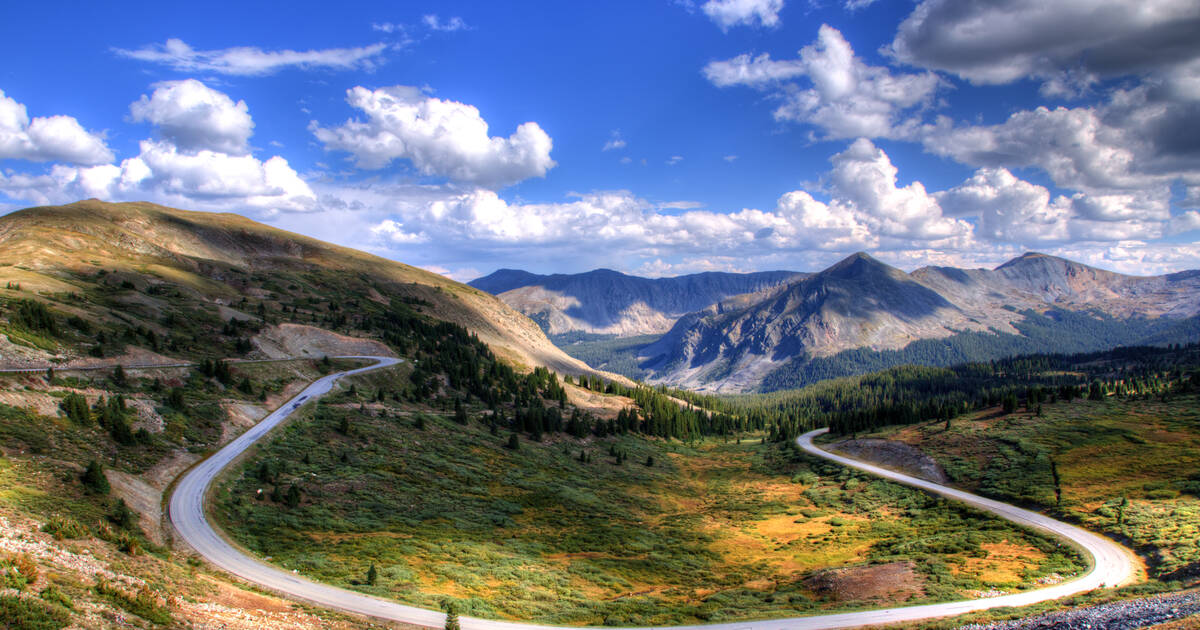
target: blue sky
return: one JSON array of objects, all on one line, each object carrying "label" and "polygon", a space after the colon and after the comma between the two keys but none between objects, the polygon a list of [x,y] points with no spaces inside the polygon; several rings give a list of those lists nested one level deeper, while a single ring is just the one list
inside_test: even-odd
[{"label": "blue sky", "polygon": [[699,0],[618,3],[290,3],[286,10],[264,3],[62,5],[11,2],[0,14],[0,209],[85,199],[146,200],[189,209],[238,212],[269,223],[466,279],[503,267],[572,273],[602,266],[645,275],[671,275],[702,270],[817,269],[861,249],[908,270],[928,263],[989,267],[1027,250],[1047,251],[1127,273],[1156,273],[1200,267],[1200,6],[1191,0],[954,3],[950,0]]}]

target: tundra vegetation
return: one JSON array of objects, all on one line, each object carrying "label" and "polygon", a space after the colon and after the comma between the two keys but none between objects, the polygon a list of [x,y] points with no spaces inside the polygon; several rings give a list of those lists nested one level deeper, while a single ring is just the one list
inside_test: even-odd
[{"label": "tundra vegetation", "polygon": [[[645,405],[611,418],[589,417],[556,395],[560,388],[579,387],[534,372],[513,392],[498,387],[489,401],[442,384],[417,399],[433,360],[425,355],[414,363],[354,378],[344,389],[307,408],[219,487],[215,511],[222,526],[246,547],[282,567],[319,580],[430,609],[451,605],[462,615],[573,624],[664,624],[777,617],[961,598],[992,589],[1029,588],[1079,572],[1083,565],[1073,550],[989,516],[805,456],[788,444],[762,443],[763,432],[672,437],[656,435],[643,415],[666,395],[643,393]],[[518,401],[568,418],[561,425],[528,423]],[[608,385],[584,378],[589,388],[606,389]],[[489,371],[482,351],[480,373]]]}]

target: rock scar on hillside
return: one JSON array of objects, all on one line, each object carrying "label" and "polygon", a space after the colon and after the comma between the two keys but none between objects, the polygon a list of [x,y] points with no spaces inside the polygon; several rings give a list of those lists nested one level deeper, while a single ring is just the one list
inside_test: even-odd
[{"label": "rock scar on hillside", "polygon": [[306,325],[284,323],[267,329],[253,338],[253,343],[264,356],[274,359],[352,355],[395,356],[391,349],[379,341],[348,336]]},{"label": "rock scar on hillside", "polygon": [[850,601],[870,599],[885,599],[891,601],[905,601],[914,596],[923,594],[922,579],[915,571],[915,564],[909,560],[885,564],[855,567],[849,567],[819,571],[805,579],[805,584],[816,594],[839,601]]},{"label": "rock scar on hillside", "polygon": [[951,482],[943,468],[931,457],[913,446],[900,442],[878,439],[854,439],[832,444],[831,449],[842,454],[906,473],[922,479],[944,485]]}]

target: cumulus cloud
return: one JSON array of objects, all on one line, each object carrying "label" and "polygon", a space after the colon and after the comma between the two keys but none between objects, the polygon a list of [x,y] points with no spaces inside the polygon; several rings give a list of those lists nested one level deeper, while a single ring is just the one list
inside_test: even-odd
[{"label": "cumulus cloud", "polygon": [[832,200],[824,203],[803,189],[784,193],[771,210],[745,209],[734,212],[713,212],[690,202],[653,203],[626,191],[597,191],[560,203],[516,203],[507,201],[491,190],[446,191],[444,196],[422,204],[399,208],[370,229],[374,238],[383,245],[401,247],[422,243],[435,247],[472,247],[474,251],[498,252],[535,247],[545,256],[602,257],[616,254],[649,260],[670,257],[705,257],[716,251],[739,251],[744,261],[779,254],[817,251],[842,252],[864,249],[918,247],[961,247],[972,237],[969,223],[943,215],[937,201],[917,183],[898,187],[895,170],[884,152],[862,139],[834,158],[830,175]]},{"label": "cumulus cloud", "polygon": [[235,154],[246,153],[254,125],[244,101],[235,102],[226,94],[208,87],[195,79],[157,83],[150,98],[144,95],[129,107],[133,120],[148,122],[156,126],[162,137],[183,150],[207,150]]},{"label": "cumulus cloud", "polygon": [[917,66],[950,72],[978,84],[1008,83],[1029,76],[1047,81],[1047,93],[1065,95],[1080,91],[1100,79],[1174,67],[1200,58],[1200,4],[1190,0],[1057,0],[1051,3],[1038,0],[1000,0],[993,2],[964,2],[953,0],[923,0],[899,28],[889,50],[897,60]]},{"label": "cumulus cloud", "polygon": [[942,210],[936,198],[927,193],[921,182],[915,181],[906,186],[897,186],[897,169],[883,150],[864,138],[857,140],[845,151],[832,157],[834,167],[829,177],[834,195],[843,200],[860,220],[870,226],[872,233],[899,239],[911,239],[928,241],[970,237],[972,229],[970,223],[942,215]]},{"label": "cumulus cloud", "polygon": [[139,155],[114,163],[85,166],[54,165],[47,174],[33,175],[12,173],[0,176],[0,191],[9,196],[44,204],[68,202],[91,196],[111,200],[150,200],[186,208],[272,212],[300,212],[318,209],[315,193],[280,155],[262,161],[250,154],[246,142],[254,125],[244,104],[195,80],[159,84],[151,98],[144,97],[130,106],[134,118],[155,124],[162,139],[141,141]]},{"label": "cumulus cloud", "polygon": [[557,164],[550,158],[552,139],[536,122],[522,123],[510,137],[489,137],[487,124],[475,107],[462,103],[425,96],[415,87],[396,86],[372,91],[362,87],[355,87],[348,91],[348,104],[366,114],[366,120],[354,119],[336,127],[324,128],[313,122],[310,128],[327,150],[344,151],[352,154],[359,169],[381,169],[397,159],[409,160],[421,174],[443,176],[455,181],[490,187],[503,187],[531,177],[540,177]]},{"label": "cumulus cloud", "polygon": [[1084,194],[1089,201],[1079,203],[1081,213],[1097,220],[1164,220],[1170,204],[1170,190],[1173,183],[1200,180],[1200,139],[1192,122],[1200,115],[1200,104],[1175,103],[1155,99],[1152,89],[1144,85],[1132,89],[1115,91],[1107,102],[1085,107],[1043,107],[1014,113],[1002,123],[990,125],[960,125],[943,118],[917,132],[927,150],[968,165],[995,168],[1035,167],[1047,173],[1057,186]]},{"label": "cumulus cloud", "polygon": [[101,134],[86,131],[74,117],[61,115],[30,118],[24,105],[0,91],[0,158],[18,159],[41,162],[58,161],[87,165],[102,164],[114,159],[113,153],[108,149]]},{"label": "cumulus cloud", "polygon": [[[932,73],[893,73],[885,67],[869,66],[856,56],[851,46],[837,29],[822,24],[816,42],[803,48],[795,60],[773,60],[765,54],[754,57],[744,54],[729,60],[711,62],[704,69],[705,76],[717,87],[744,85],[768,91],[783,103],[773,112],[776,119],[812,124],[822,130],[826,138],[887,137],[905,137],[918,122],[904,118],[905,113],[930,102],[939,84],[939,79]],[[812,87],[805,88],[791,80],[806,77]]]},{"label": "cumulus cloud", "polygon": [[382,61],[382,56],[388,47],[384,42],[362,47],[321,49],[304,51],[287,50],[267,51],[260,48],[248,46],[209,50],[196,50],[181,40],[172,38],[162,45],[150,45],[137,49],[114,49],[115,54],[137,60],[166,65],[180,72],[210,72],[230,75],[255,76],[272,74],[286,68],[347,70],[360,69],[372,70]]},{"label": "cumulus cloud", "polygon": [[955,216],[979,216],[976,234],[980,237],[995,241],[1011,241],[1021,243],[1066,241],[1069,237],[1070,200],[1060,195],[1052,201],[1050,191],[1044,187],[1021,180],[1004,168],[980,168],[971,178],[958,186],[938,194],[937,199],[946,213]]},{"label": "cumulus cloud", "polygon": [[701,10],[715,23],[724,30],[740,25],[753,26],[774,27],[780,25],[779,13],[783,7],[783,0],[709,0],[701,6]]}]

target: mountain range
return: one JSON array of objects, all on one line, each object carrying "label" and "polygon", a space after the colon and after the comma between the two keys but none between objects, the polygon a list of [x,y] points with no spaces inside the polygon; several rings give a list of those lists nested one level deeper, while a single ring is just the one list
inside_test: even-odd
[{"label": "mountain range", "polygon": [[[1081,352],[1130,344],[1190,341],[1200,337],[1200,270],[1149,277],[1128,276],[1040,253],[1027,253],[994,269],[922,268],[906,273],[859,252],[816,274],[775,274],[787,284],[758,286],[757,292],[716,299],[705,307],[678,317],[662,338],[627,351],[636,354],[640,377],[674,386],[721,392],[763,391],[799,386],[824,378],[867,372],[906,362],[941,365],[1034,352]],[[545,311],[518,298],[545,290],[540,276],[509,271],[500,299],[536,318]],[[571,280],[590,275],[556,276],[556,287],[573,286],[574,312],[613,312],[611,288],[592,294],[582,289],[589,284]],[[606,319],[609,332],[638,327],[639,320],[627,323]],[[637,313],[642,308],[625,297],[621,313]],[[561,319],[559,325],[570,330],[571,319]]]},{"label": "mountain range", "polygon": [[497,296],[508,305],[530,317],[551,335],[573,332],[627,336],[665,333],[683,316],[734,296],[769,291],[803,278],[809,274],[783,271],[770,271],[744,274],[713,272],[653,279],[628,275],[605,268],[578,274],[539,275],[519,270],[501,269],[487,276],[471,281],[469,285]]}]

